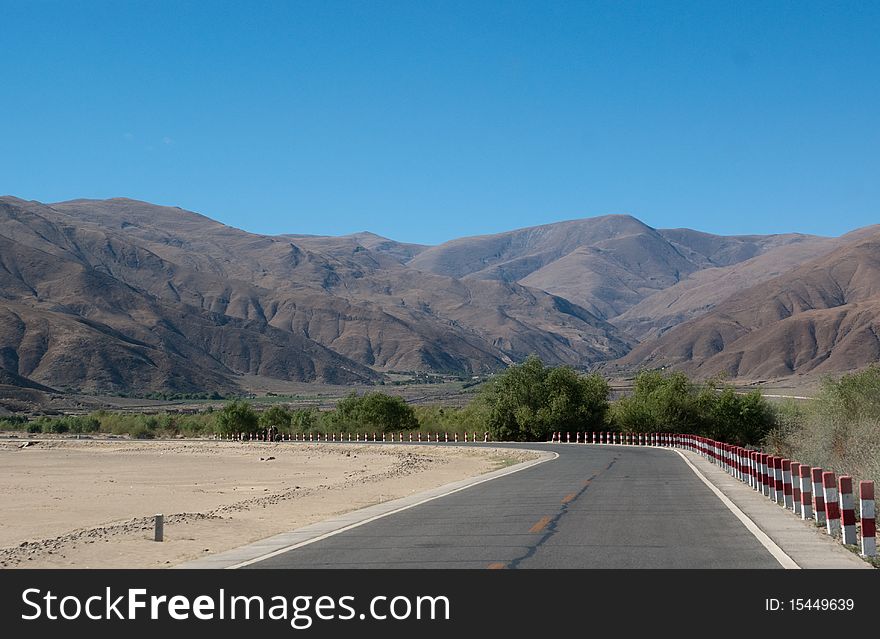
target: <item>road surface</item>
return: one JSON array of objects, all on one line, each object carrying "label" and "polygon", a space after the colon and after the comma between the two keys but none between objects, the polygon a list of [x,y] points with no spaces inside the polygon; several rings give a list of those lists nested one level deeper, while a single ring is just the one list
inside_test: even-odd
[{"label": "road surface", "polygon": [[527,444],[529,448],[557,451],[560,458],[463,490],[253,564],[249,568],[773,568],[782,567],[675,452],[667,449],[617,446]]}]

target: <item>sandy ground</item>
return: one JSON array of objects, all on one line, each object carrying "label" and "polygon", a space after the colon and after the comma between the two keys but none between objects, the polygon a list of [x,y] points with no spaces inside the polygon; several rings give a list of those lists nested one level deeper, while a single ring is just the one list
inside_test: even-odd
[{"label": "sandy ground", "polygon": [[[39,441],[23,449],[17,442],[0,442],[0,567],[115,567],[168,567],[206,554],[219,552],[349,511],[490,471],[532,457],[528,452],[474,447],[249,443],[192,441],[67,441]],[[153,542],[153,514],[165,514],[165,542]]]}]

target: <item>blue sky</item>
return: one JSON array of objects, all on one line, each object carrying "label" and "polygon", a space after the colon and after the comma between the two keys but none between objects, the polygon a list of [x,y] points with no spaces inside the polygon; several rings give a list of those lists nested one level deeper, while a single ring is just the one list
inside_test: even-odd
[{"label": "blue sky", "polygon": [[367,229],[399,240],[434,243],[455,237],[609,213],[629,213],[656,227],[689,227],[719,233],[803,232],[835,235],[880,219],[880,2],[412,2],[181,2],[1,0],[0,193],[48,202],[74,198],[124,196],[187,208],[253,232],[340,234]]}]

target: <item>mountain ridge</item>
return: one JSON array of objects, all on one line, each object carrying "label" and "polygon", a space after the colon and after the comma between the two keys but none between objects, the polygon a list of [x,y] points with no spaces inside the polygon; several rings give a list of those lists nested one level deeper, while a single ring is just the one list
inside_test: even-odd
[{"label": "mountain ridge", "polygon": [[[0,196],[0,362],[5,386],[35,384],[51,389],[115,392],[133,389],[185,392],[212,389],[234,392],[242,375],[260,375],[295,381],[334,383],[379,383],[390,370],[430,371],[466,375],[492,373],[535,353],[547,362],[589,369],[613,363],[619,371],[666,364],[700,374],[723,370],[738,375],[783,375],[861,365],[853,353],[828,355],[829,365],[799,363],[751,365],[747,347],[732,365],[731,329],[716,311],[754,295],[749,291],[836,251],[871,239],[880,227],[860,229],[837,239],[798,234],[720,236],[689,229],[655,229],[628,215],[612,215],[570,220],[484,236],[466,237],[432,246],[400,242],[365,231],[337,237],[296,234],[262,235],[235,229],[196,212],[125,198],[72,200],[48,204]],[[721,350],[706,347],[690,360],[668,342],[677,329],[704,318],[700,331],[721,338]],[[874,310],[874,300],[866,300],[859,312],[845,317],[863,327]],[[820,347],[834,352],[833,335]],[[814,317],[812,327],[835,321]]]}]

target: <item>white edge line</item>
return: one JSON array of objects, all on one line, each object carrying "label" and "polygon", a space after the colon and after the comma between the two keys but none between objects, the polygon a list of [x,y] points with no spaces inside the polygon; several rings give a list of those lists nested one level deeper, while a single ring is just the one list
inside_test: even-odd
[{"label": "white edge line", "polygon": [[225,567],[224,569],[239,569],[269,559],[273,557],[331,537],[380,519],[415,507],[440,498],[468,489],[474,486],[530,468],[542,463],[558,459],[559,453],[551,452],[552,456],[526,461],[509,468],[507,472],[492,476],[482,478],[472,483],[421,500],[384,513],[379,514],[301,542],[284,547],[254,558]]},{"label": "white edge line", "polygon": [[698,469],[692,463],[680,450],[673,449],[693,471],[740,521],[785,569],[800,569],[799,565],[787,554],[765,533],[737,506]]}]

